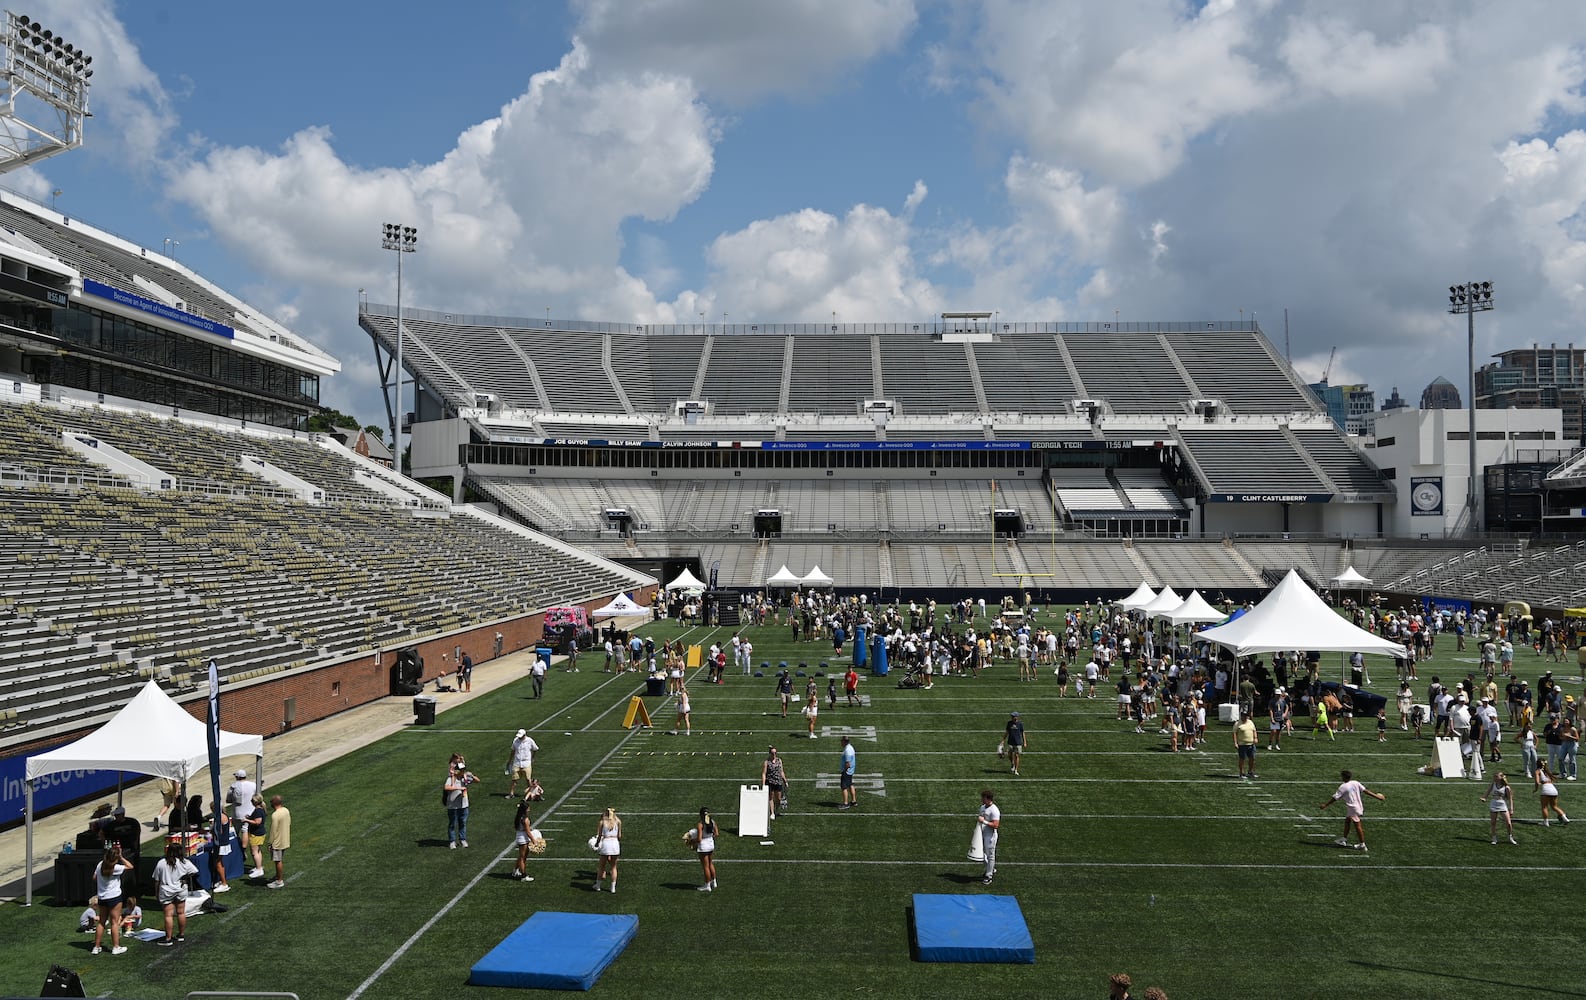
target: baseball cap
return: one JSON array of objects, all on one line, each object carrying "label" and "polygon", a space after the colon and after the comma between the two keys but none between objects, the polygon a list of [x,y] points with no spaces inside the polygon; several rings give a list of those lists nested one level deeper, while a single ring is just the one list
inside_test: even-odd
[{"label": "baseball cap", "polygon": [[241,779],[246,778],[247,774],[246,770],[240,769],[234,772],[234,777]]},{"label": "baseball cap", "polygon": [[1019,717],[1019,712],[1015,711],[1010,712],[1010,717],[1016,718]]},{"label": "baseball cap", "polygon": [[523,738],[526,734],[526,730],[520,728],[516,733],[516,738]]}]

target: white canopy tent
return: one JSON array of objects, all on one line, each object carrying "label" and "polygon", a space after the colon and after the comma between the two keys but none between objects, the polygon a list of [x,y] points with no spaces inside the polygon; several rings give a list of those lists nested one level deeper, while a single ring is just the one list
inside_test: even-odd
[{"label": "white canopy tent", "polygon": [[[207,767],[209,758],[205,723],[191,716],[152,680],[112,719],[92,733],[72,743],[26,759],[26,901],[31,906],[32,883],[33,789],[36,778],[60,772],[82,770],[111,770],[162,777],[188,784],[192,776]],[[263,736],[220,731],[219,748],[221,758],[252,754],[256,760],[256,776],[262,759]]]},{"label": "white canopy tent", "polygon": [[706,585],[692,574],[686,567],[678,576],[665,586],[665,591],[702,591]]},{"label": "white canopy tent", "polygon": [[1352,587],[1356,588],[1370,586],[1374,581],[1362,575],[1351,565],[1342,573],[1331,578],[1331,582],[1340,587]]},{"label": "white canopy tent", "polygon": [[1174,609],[1157,616],[1166,619],[1175,626],[1188,623],[1221,622],[1229,616],[1212,606],[1195,589],[1184,602]]},{"label": "white canopy tent", "polygon": [[830,587],[834,582],[833,578],[823,572],[817,565],[799,581],[802,585],[813,587]]},{"label": "white canopy tent", "polygon": [[626,594],[620,594],[609,603],[591,612],[591,619],[598,619],[649,615],[651,608],[640,605]]},{"label": "white canopy tent", "polygon": [[1170,612],[1178,607],[1184,602],[1184,598],[1174,592],[1170,586],[1164,586],[1163,590],[1153,599],[1148,603],[1136,609],[1141,611],[1151,618]]},{"label": "white canopy tent", "polygon": [[769,587],[796,587],[802,582],[800,577],[793,573],[784,563],[780,569],[769,577],[766,582]]},{"label": "white canopy tent", "polygon": [[1127,611],[1140,609],[1155,600],[1157,593],[1143,580],[1140,585],[1130,594],[1117,602],[1118,606]]},{"label": "white canopy tent", "polygon": [[1353,625],[1329,607],[1292,571],[1255,607],[1231,623],[1202,631],[1196,638],[1223,646],[1239,657],[1265,653],[1301,650],[1379,654],[1401,658],[1407,653],[1403,646]]}]

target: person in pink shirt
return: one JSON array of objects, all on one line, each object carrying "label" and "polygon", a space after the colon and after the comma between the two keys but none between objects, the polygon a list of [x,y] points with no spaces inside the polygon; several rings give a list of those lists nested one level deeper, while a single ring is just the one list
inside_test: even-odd
[{"label": "person in pink shirt", "polygon": [[[1320,805],[1320,809],[1325,810],[1336,801],[1342,800],[1345,808],[1344,835],[1334,842],[1339,846],[1350,847],[1363,851],[1367,850],[1362,823],[1363,811],[1363,796],[1370,796],[1380,801],[1385,801],[1385,795],[1367,789],[1362,783],[1353,779],[1350,771],[1345,770],[1341,772],[1341,783],[1331,798]],[[1357,843],[1351,845],[1347,839],[1352,828],[1356,834]]]}]

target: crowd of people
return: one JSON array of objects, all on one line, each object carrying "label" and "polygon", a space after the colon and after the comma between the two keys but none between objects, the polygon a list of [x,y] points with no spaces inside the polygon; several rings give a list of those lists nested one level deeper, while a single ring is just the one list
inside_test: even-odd
[{"label": "crowd of people", "polygon": [[[162,778],[163,809],[149,824],[154,830],[169,825],[162,855],[152,870],[152,889],[164,915],[164,933],[153,942],[166,948],[185,941],[188,899],[198,890],[199,869],[191,857],[202,854],[209,866],[210,886],[206,892],[217,895],[232,890],[226,867],[234,830],[244,863],[251,857],[254,867],[245,870],[247,879],[264,880],[264,888],[285,888],[284,855],[290,848],[290,813],[280,795],[271,797],[268,812],[257,784],[238,769],[219,809],[206,812],[201,794],[184,798],[181,782]],[[94,808],[86,832],[77,839],[77,850],[97,846],[102,856],[95,868],[95,892],[79,921],[79,929],[96,933],[91,954],[102,954],[107,934],[112,956],[128,951],[121,938],[139,931],[144,916],[138,898],[140,823],[106,802]],[[269,845],[275,876],[269,879],[263,866],[262,852]]]}]

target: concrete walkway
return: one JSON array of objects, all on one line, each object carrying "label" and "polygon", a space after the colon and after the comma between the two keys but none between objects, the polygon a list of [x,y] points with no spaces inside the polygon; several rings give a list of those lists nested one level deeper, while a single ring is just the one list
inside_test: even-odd
[{"label": "concrete walkway", "polygon": [[[413,723],[412,696],[391,696],[265,740],[263,771],[266,786],[295,777],[404,729]],[[96,802],[73,807],[34,822],[34,890],[36,903],[41,888],[53,883],[54,859],[62,844],[73,840],[85,826]],[[471,692],[434,693],[432,681],[425,691],[436,699],[439,713],[526,677],[533,654],[532,647],[474,667]],[[25,897],[26,850],[25,825],[0,834],[0,903],[20,902]],[[125,789],[122,802],[130,816],[143,820],[146,838],[156,836],[146,823],[158,815],[163,802],[157,782],[147,781]],[[222,763],[222,787],[230,784],[230,776],[238,767],[253,771],[255,761],[250,757],[226,758]],[[207,768],[201,775],[203,796],[209,800]],[[447,682],[455,685],[455,677],[449,674]],[[113,791],[103,800],[114,800]]]}]

